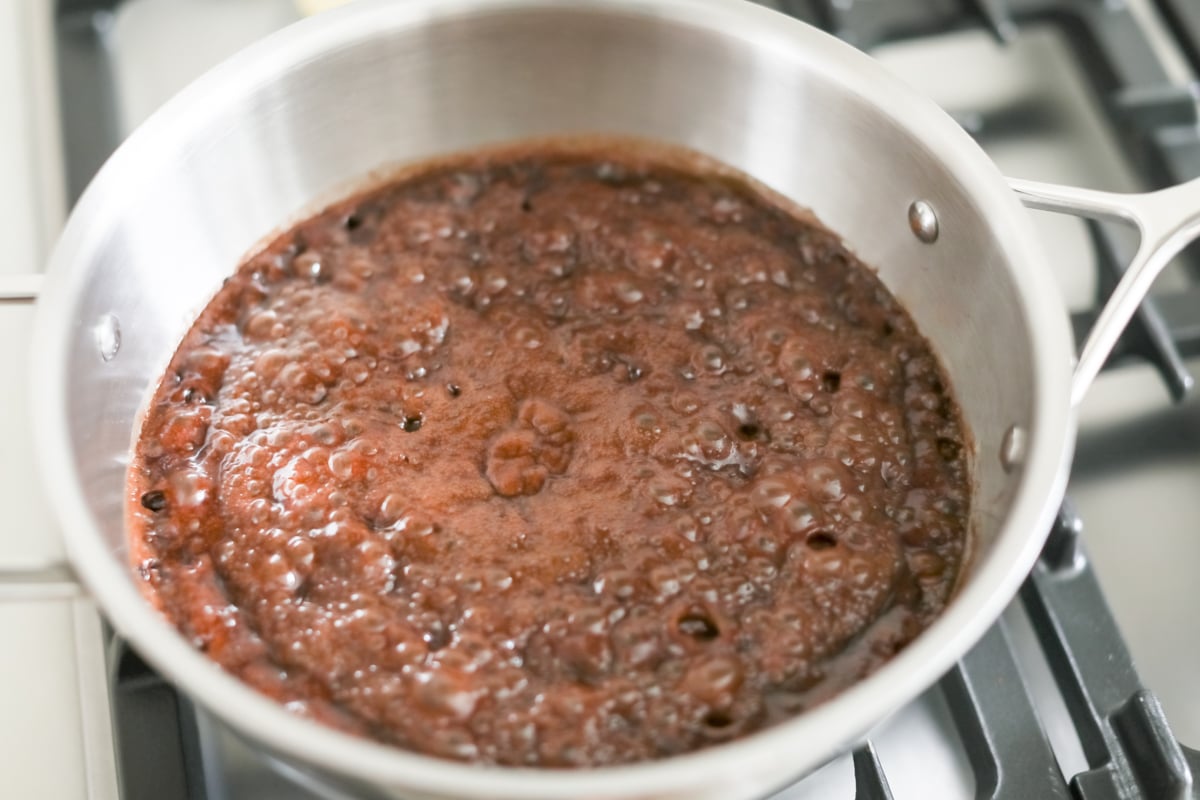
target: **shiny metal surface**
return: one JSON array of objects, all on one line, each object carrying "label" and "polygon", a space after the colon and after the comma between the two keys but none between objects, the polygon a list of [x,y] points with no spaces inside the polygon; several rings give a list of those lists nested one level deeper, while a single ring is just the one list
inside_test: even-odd
[{"label": "shiny metal surface", "polygon": [[[1068,380],[1072,349],[1063,309],[1026,215],[992,164],[950,118],[853,49],[790,19],[734,0],[594,0],[568,5],[544,0],[411,0],[405,3],[363,2],[287,29],[212,71],[157,113],[120,148],[83,196],[57,247],[38,314],[34,360],[34,408],[43,476],[54,491],[71,561],[114,625],[155,667],[230,726],[292,764],[379,796],[511,798],[746,798],[759,796],[820,765],[934,681],[997,617],[1032,564],[1062,492],[1075,427]],[[575,772],[479,768],[433,760],[362,741],[299,719],[237,682],[191,648],[141,597],[126,562],[123,519],[124,474],[131,437],[147,392],[192,318],[241,257],[267,234],[355,185],[382,166],[517,137],[588,132],[630,134],[685,144],[741,169],[813,210],[871,264],[912,313],[947,365],[976,441],[975,552],[960,593],[940,620],[884,669],[822,707],[747,739],[659,763]],[[916,240],[907,223],[907,208],[919,197],[939,209],[941,234],[933,245]],[[1009,474],[1001,466],[1001,439],[1014,423],[1028,432],[1023,466]],[[107,363],[97,351],[96,325],[109,314],[121,320],[121,347]]]},{"label": "shiny metal surface", "polygon": [[1001,465],[1006,471],[1011,472],[1019,468],[1025,458],[1026,442],[1026,434],[1023,428],[1015,424],[1006,429],[1001,441],[1000,454]]},{"label": "shiny metal surface", "polygon": [[1187,183],[1155,192],[1139,194],[1122,194],[1014,179],[1009,183],[1028,207],[1126,223],[1136,228],[1140,237],[1138,248],[1128,267],[1096,321],[1083,346],[1072,385],[1072,406],[1079,406],[1124,329],[1162,271],[1189,244],[1200,236],[1200,178]]},{"label": "shiny metal surface", "polygon": [[910,227],[919,240],[927,244],[931,244],[938,239],[939,231],[939,221],[935,210],[929,203],[923,200],[916,200],[909,206],[909,223]]}]

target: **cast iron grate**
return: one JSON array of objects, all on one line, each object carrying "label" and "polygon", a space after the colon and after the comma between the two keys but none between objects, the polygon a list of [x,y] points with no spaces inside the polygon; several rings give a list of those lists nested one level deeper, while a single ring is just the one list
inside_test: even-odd
[{"label": "cast iron grate", "polygon": [[[1038,562],[1019,595],[1079,737],[1089,769],[1065,778],[1024,683],[1002,622],[993,627],[970,653],[940,682],[976,778],[976,797],[980,800],[1024,800],[1028,798],[1074,798],[1078,800],[1185,800],[1200,798],[1195,776],[1200,773],[1200,752],[1180,745],[1174,738],[1157,699],[1142,685],[1080,541],[1083,525],[1068,501],[1061,509]],[[891,800],[886,778],[869,745],[854,755],[858,800]]]}]

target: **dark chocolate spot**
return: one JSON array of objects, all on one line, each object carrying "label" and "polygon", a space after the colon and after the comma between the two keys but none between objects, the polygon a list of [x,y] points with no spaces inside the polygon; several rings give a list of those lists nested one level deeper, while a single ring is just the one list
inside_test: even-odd
[{"label": "dark chocolate spot", "polygon": [[837,540],[829,531],[819,530],[813,532],[806,537],[806,544],[811,550],[818,551],[828,550],[836,546]]},{"label": "dark chocolate spot", "polygon": [[438,624],[423,636],[430,652],[435,652],[445,647],[449,644],[451,637],[449,632],[442,625]]},{"label": "dark chocolate spot", "polygon": [[944,460],[948,462],[954,461],[959,457],[962,447],[959,442],[949,438],[943,437],[937,438],[937,446],[939,453]]},{"label": "dark chocolate spot", "polygon": [[711,710],[705,714],[703,721],[704,725],[713,729],[723,729],[732,725],[734,721],[731,715],[727,712],[719,710]]},{"label": "dark chocolate spot", "polygon": [[719,628],[713,619],[706,612],[694,611],[686,614],[678,621],[678,628],[680,632],[699,641],[711,641],[719,637]]},{"label": "dark chocolate spot", "polygon": [[147,509],[153,512],[158,512],[163,510],[167,504],[165,493],[156,489],[143,494],[141,498],[141,504]]}]

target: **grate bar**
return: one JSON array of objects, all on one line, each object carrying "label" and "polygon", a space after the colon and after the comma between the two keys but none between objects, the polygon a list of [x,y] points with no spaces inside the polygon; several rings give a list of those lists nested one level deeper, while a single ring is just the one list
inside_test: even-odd
[{"label": "grate bar", "polygon": [[1193,0],[1154,0],[1164,19],[1174,32],[1177,40],[1195,71],[1200,74],[1200,5]]},{"label": "grate bar", "polygon": [[113,724],[124,800],[154,800],[165,797],[192,798],[199,799],[209,797],[203,773],[195,713],[190,703],[154,671],[121,639],[114,636],[109,643],[109,669]]},{"label": "grate bar", "polygon": [[122,139],[117,110],[119,106],[112,62],[107,50],[107,35],[118,0],[59,0],[55,31],[56,68],[59,74],[59,110],[62,120],[68,201],[73,204],[79,197],[87,183]]},{"label": "grate bar", "polygon": [[893,800],[893,795],[873,745],[869,741],[853,753],[853,762],[855,778],[855,800]]},{"label": "grate bar", "polygon": [[981,640],[942,680],[940,684],[955,724],[960,734],[976,779],[976,797],[980,800],[1022,800],[1032,797],[1069,800],[1070,792],[1039,721],[1015,659],[1003,622],[997,622]]},{"label": "grate bar", "polygon": [[872,0],[818,0],[816,11],[808,17],[818,19],[825,28],[844,40],[862,49],[869,49],[885,42],[893,42],[970,27],[986,27],[999,41],[1006,42],[1015,37],[1016,27],[1005,0],[927,0],[923,3],[879,2]]},{"label": "grate bar", "polygon": [[998,42],[1006,44],[1016,39],[1018,29],[1008,4],[1008,0],[969,0],[985,21]]},{"label": "grate bar", "polygon": [[[1078,541],[1083,526],[1069,504],[1064,504],[1047,545],[1054,558],[1042,560],[1021,589],[1021,597],[1078,734],[1090,769],[1074,778],[1071,784],[1079,800],[1145,798],[1149,800],[1188,800],[1195,791],[1193,773],[1180,745],[1174,739],[1160,705],[1143,687],[1093,571],[1079,567],[1086,564],[1086,554]],[[1074,553],[1076,558],[1064,559],[1062,553]]]}]

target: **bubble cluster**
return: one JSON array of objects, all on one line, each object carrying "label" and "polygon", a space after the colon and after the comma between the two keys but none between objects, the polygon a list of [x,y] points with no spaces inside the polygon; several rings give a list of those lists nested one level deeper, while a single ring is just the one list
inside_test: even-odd
[{"label": "bubble cluster", "polygon": [[447,162],[329,209],[296,227],[242,266],[196,323],[172,361],[147,414],[130,476],[134,566],[178,628],[217,662],[293,710],[336,727],[442,757],[513,765],[582,766],[660,758],[728,740],[800,712],[875,668],[920,632],[946,604],[961,564],[969,505],[966,439],[941,369],[905,313],[837,238],[730,177],[686,170],[648,156],[533,153]]}]

